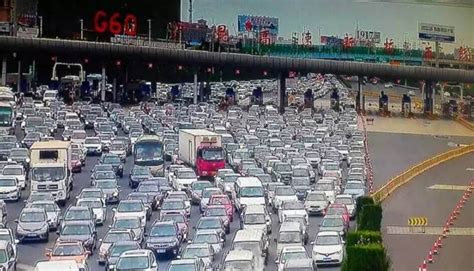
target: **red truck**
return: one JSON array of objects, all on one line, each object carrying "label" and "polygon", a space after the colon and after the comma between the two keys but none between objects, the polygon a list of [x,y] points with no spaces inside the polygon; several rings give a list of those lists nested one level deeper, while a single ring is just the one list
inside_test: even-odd
[{"label": "red truck", "polygon": [[195,168],[196,174],[200,177],[214,177],[219,169],[225,168],[225,163],[224,152],[222,146],[222,139],[221,135],[204,129],[179,129],[179,143],[178,147],[179,149],[178,158],[187,164]]}]

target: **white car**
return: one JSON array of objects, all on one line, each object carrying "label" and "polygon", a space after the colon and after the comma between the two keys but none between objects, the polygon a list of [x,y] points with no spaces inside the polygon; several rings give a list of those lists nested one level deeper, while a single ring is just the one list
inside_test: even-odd
[{"label": "white car", "polygon": [[278,271],[280,271],[284,270],[285,263],[289,260],[292,259],[308,259],[310,258],[304,246],[288,246],[284,247],[279,255],[279,256],[275,262],[276,263],[278,267]]},{"label": "white car", "polygon": [[312,256],[313,261],[318,265],[330,265],[341,264],[343,260],[344,256],[344,242],[341,236],[338,232],[334,231],[321,231],[323,232],[318,232],[314,242],[310,243],[313,245]]},{"label": "white car", "polygon": [[341,195],[337,195],[335,199],[334,204],[343,204],[345,205],[347,209],[351,219],[354,218],[355,214],[356,204],[354,199],[352,195],[348,194],[339,194]]},{"label": "white car", "polygon": [[282,223],[285,219],[286,216],[291,215],[304,216],[306,219],[306,221],[309,221],[307,212],[303,203],[299,201],[283,201],[281,204],[279,210],[278,208],[278,213],[279,223]]},{"label": "white car", "polygon": [[76,203],[76,206],[85,206],[91,208],[95,216],[95,224],[99,225],[103,225],[103,224],[106,220],[107,215],[107,211],[105,203],[103,199],[99,198],[81,198],[83,199],[78,199]]},{"label": "white car", "polygon": [[387,88],[393,88],[393,86],[394,88],[393,83],[389,82],[387,83],[385,83],[384,87]]},{"label": "white car", "polygon": [[194,182],[198,180],[198,178],[193,170],[189,168],[179,168],[175,171],[174,175],[170,175],[172,179],[172,186],[177,190],[185,190]]},{"label": "white car", "polygon": [[18,201],[21,197],[22,194],[20,185],[19,185],[18,181],[15,177],[7,176],[0,176],[0,199],[5,201],[9,200]]},{"label": "white car", "polygon": [[224,239],[221,239],[218,233],[214,230],[204,230],[202,229],[195,232],[194,237],[193,239],[188,241],[188,244],[207,244],[211,245],[213,249],[215,254],[217,254],[222,251],[224,242]]},{"label": "white car", "polygon": [[319,191],[324,192],[327,198],[330,203],[334,202],[336,194],[336,192],[335,181],[331,179],[322,179],[318,181],[317,180],[315,187],[315,191]]},{"label": "white car", "polygon": [[323,191],[312,191],[307,194],[307,195],[304,202],[305,208],[309,215],[315,214],[316,215],[323,214],[324,210],[329,206],[329,201],[326,195]]},{"label": "white car", "polygon": [[83,146],[86,148],[87,152],[87,154],[91,154],[98,155],[102,154],[102,146],[101,141],[99,137],[87,137],[84,142]]},{"label": "white car", "polygon": [[6,165],[3,169],[2,174],[3,176],[7,176],[16,178],[21,188],[21,189],[25,189],[26,185],[26,173],[24,167],[21,165]]},{"label": "white car", "polygon": [[415,91],[414,90],[410,90],[409,92],[408,90],[408,94],[407,92],[408,96],[413,96],[411,97],[416,96]]},{"label": "white car", "polygon": [[72,133],[71,138],[71,142],[73,143],[84,144],[85,140],[87,137],[87,132],[86,134],[85,130],[74,130]]},{"label": "white car", "polygon": [[280,208],[282,202],[285,201],[291,201],[295,202],[298,201],[297,194],[296,196],[296,191],[293,187],[289,186],[282,185],[275,188],[275,194],[272,201],[272,206],[275,212],[276,211]]},{"label": "white car", "polygon": [[118,205],[117,208],[113,208],[114,214],[114,218],[121,217],[128,217],[132,216],[141,218],[142,226],[145,227],[146,225],[146,209],[142,201],[140,200],[121,200]]}]

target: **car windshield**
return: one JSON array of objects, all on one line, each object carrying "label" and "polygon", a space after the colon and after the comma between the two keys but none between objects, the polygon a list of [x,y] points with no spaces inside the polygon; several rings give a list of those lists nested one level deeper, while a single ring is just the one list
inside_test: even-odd
[{"label": "car windshield", "polygon": [[102,198],[102,193],[99,191],[82,191],[81,194],[81,198]]},{"label": "car windshield", "polygon": [[363,185],[358,183],[347,183],[345,187],[345,189],[363,189]]},{"label": "car windshield", "polygon": [[266,222],[265,215],[263,214],[246,214],[245,217],[245,224],[263,224]]},{"label": "car windshield", "polygon": [[196,178],[196,175],[194,171],[178,171],[177,177],[180,179],[192,179]]},{"label": "car windshield", "polygon": [[[147,161],[152,160],[161,159],[163,154],[163,147],[162,143],[158,142],[141,142],[135,144],[135,159],[138,161]],[[138,135],[135,136],[139,136],[139,133]]]},{"label": "car windshield", "polygon": [[137,191],[144,192],[159,192],[159,188],[158,185],[154,184],[140,184],[137,190]]},{"label": "car windshield", "polygon": [[276,164],[274,169],[276,170],[274,171],[281,172],[291,172],[292,170],[290,165],[288,164]]},{"label": "car windshield", "polygon": [[317,183],[315,187],[315,190],[320,191],[334,191],[334,185],[329,183]]},{"label": "car windshield", "polygon": [[227,271],[237,271],[252,270],[254,269],[251,261],[239,260],[237,261],[226,261],[225,263],[224,270]]},{"label": "car windshield", "polygon": [[293,169],[293,176],[296,177],[308,177],[309,175],[309,171],[307,169],[301,168],[302,169],[298,168],[297,169]]},{"label": "car windshield", "polygon": [[66,220],[86,220],[91,219],[90,215],[91,215],[89,211],[87,209],[85,210],[68,210],[65,215],[64,218]]},{"label": "car windshield", "polygon": [[112,171],[99,171],[101,172],[96,172],[95,175],[95,179],[115,179],[115,177],[116,177],[114,172]]},{"label": "car windshield", "polygon": [[91,228],[87,225],[65,225],[62,230],[61,233],[61,235],[90,235],[91,233]]},{"label": "car windshield", "polygon": [[138,249],[140,248],[136,245],[115,245],[111,248],[110,252],[110,256],[115,257],[116,257],[120,256],[123,252],[136,249]]},{"label": "car windshield", "polygon": [[11,168],[5,167],[2,174],[5,175],[23,175],[24,173],[23,174],[23,169],[21,168]]},{"label": "car windshield", "polygon": [[221,223],[220,225],[219,220],[213,219],[200,219],[200,220],[197,227],[199,229],[216,229],[221,228]]},{"label": "car windshield", "polygon": [[275,195],[280,196],[288,196],[295,195],[295,192],[293,188],[291,187],[286,187],[282,186],[284,187],[277,187],[275,191]]},{"label": "car windshield", "polygon": [[45,210],[47,212],[55,212],[57,210],[55,205],[52,203],[32,203],[30,206],[30,207],[35,208],[41,208]]},{"label": "car windshield", "polygon": [[77,205],[80,206],[92,208],[102,208],[103,206],[102,202],[97,200],[81,200],[83,201],[79,201]]},{"label": "car windshield", "polygon": [[174,214],[168,213],[170,214],[163,214],[160,221],[164,221],[162,222],[169,221],[174,221],[178,223],[185,223],[185,217],[183,215],[179,214]]},{"label": "car windshield", "polygon": [[114,228],[121,229],[130,229],[139,228],[141,225],[140,220],[137,218],[132,218],[128,219],[117,219],[114,224]]},{"label": "car windshield", "polygon": [[156,225],[151,228],[150,233],[149,235],[153,237],[173,236],[176,236],[176,229],[174,225],[172,224],[163,224],[161,225]]},{"label": "car windshield", "polygon": [[260,247],[260,243],[255,241],[238,241],[240,242],[235,242],[233,243],[233,247],[232,249],[242,250],[246,250],[250,251],[255,254],[253,255],[258,255],[258,253],[262,251],[262,248]]},{"label": "car windshield", "polygon": [[307,259],[308,257],[305,251],[294,251],[290,252],[282,253],[282,257],[281,255],[282,260],[287,261],[291,259]]},{"label": "car windshield", "polygon": [[211,202],[209,203],[212,205],[229,205],[231,204],[230,200],[226,197],[219,197],[221,196],[212,198]]},{"label": "car windshield", "polygon": [[16,180],[12,178],[13,179],[9,179],[5,178],[6,179],[0,179],[0,187],[16,187],[17,185]]},{"label": "car windshield", "polygon": [[132,174],[135,175],[149,175],[150,173],[149,168],[145,167],[135,167],[134,169],[133,167],[133,171]]},{"label": "car windshield", "polygon": [[332,236],[317,236],[315,243],[315,245],[339,245],[340,243],[340,237],[338,236],[334,236],[334,235]]},{"label": "car windshield", "polygon": [[122,202],[124,201],[120,202],[117,210],[120,212],[139,212],[143,211],[143,205],[137,202]]},{"label": "car windshield", "polygon": [[344,215],[345,212],[344,209],[340,208],[328,208],[326,212],[326,215]]},{"label": "car windshield", "polygon": [[336,218],[326,218],[321,222],[321,226],[324,227],[339,227],[344,225],[344,223],[342,219],[340,218],[334,217]]},{"label": "car windshield", "polygon": [[114,180],[109,180],[103,181],[105,180],[99,180],[101,181],[96,181],[95,186],[95,187],[99,188],[108,189],[113,188],[117,188],[117,182]]},{"label": "car windshield", "polygon": [[219,242],[219,240],[216,234],[197,234],[192,242],[198,244],[204,243],[215,244]]},{"label": "car windshield", "polygon": [[108,164],[119,164],[120,162],[120,158],[118,156],[112,155],[108,155],[103,158],[103,163]]},{"label": "car windshield", "polygon": [[169,267],[168,271],[192,271],[196,270],[195,268],[195,264],[193,263],[187,263],[185,264],[171,264]]},{"label": "car windshield", "polygon": [[227,214],[226,209],[224,208],[208,208],[206,212],[206,215],[209,216],[226,216]]},{"label": "car windshield", "polygon": [[202,150],[202,157],[204,160],[213,161],[222,160],[224,159],[223,155],[223,151],[222,148],[212,148],[210,149],[206,149]]},{"label": "car windshield", "polygon": [[289,210],[299,210],[304,209],[304,207],[303,203],[295,201],[284,201],[282,205],[282,209]]},{"label": "car windshield", "polygon": [[31,171],[31,175],[34,180],[39,181],[56,181],[63,180],[65,177],[65,168],[63,167],[36,167],[38,168],[33,168]]},{"label": "car windshield", "polygon": [[149,267],[149,261],[148,257],[144,256],[134,256],[132,257],[120,257],[117,263],[117,264],[116,268],[120,270],[143,270]]},{"label": "car windshield", "polygon": [[84,144],[90,144],[92,145],[96,144],[100,144],[100,139],[98,138],[86,138]]},{"label": "car windshield", "polygon": [[278,242],[283,243],[293,243],[300,242],[301,240],[301,235],[299,231],[282,231],[284,232],[280,232],[280,238],[279,236]]},{"label": "car windshield", "polygon": [[207,189],[203,190],[202,195],[203,198],[209,198],[213,195],[217,194],[221,194],[221,191],[217,189],[213,188],[211,189]]},{"label": "car windshield", "polygon": [[20,217],[20,221],[23,222],[43,222],[45,221],[45,217],[44,213],[40,212],[23,212]]},{"label": "car windshield", "polygon": [[167,200],[163,202],[162,206],[162,210],[182,210],[185,208],[185,204],[183,201],[177,200]]},{"label": "car windshield", "polygon": [[6,263],[8,258],[6,252],[6,251],[7,250],[4,249],[0,250],[0,263]]},{"label": "car windshield", "polygon": [[84,133],[82,132],[77,132],[79,133],[73,132],[73,135],[72,133],[71,139],[78,139],[83,140],[81,139],[86,139],[87,135],[84,131]]},{"label": "car windshield", "polygon": [[194,182],[191,186],[193,191],[201,191],[205,189],[206,188],[212,187],[212,184],[209,182]]},{"label": "car windshield", "polygon": [[309,186],[310,184],[310,179],[306,177],[302,178],[294,178],[292,181],[293,186]]},{"label": "car windshield", "polygon": [[16,149],[12,150],[11,149],[10,156],[13,157],[17,157],[21,158],[22,157],[27,157],[28,155],[28,151],[26,150],[18,149],[14,150]]},{"label": "car windshield", "polygon": [[306,201],[325,201],[327,198],[325,194],[321,194],[309,193],[306,198]]},{"label": "car windshield", "polygon": [[354,202],[350,199],[352,198],[336,198],[334,202],[336,204],[352,205],[353,203]]},{"label": "car windshield", "polygon": [[129,233],[127,232],[110,232],[105,236],[104,241],[104,242],[109,243],[113,243],[119,241],[126,241],[131,240],[131,237]]},{"label": "car windshield", "polygon": [[187,247],[183,253],[183,254],[182,258],[187,259],[189,258],[192,259],[196,257],[199,258],[205,257],[209,257],[211,254],[209,249],[207,248],[203,248]]},{"label": "car windshield", "polygon": [[84,250],[78,245],[59,245],[55,247],[52,252],[52,256],[77,256],[82,255],[84,254]]},{"label": "car windshield", "polygon": [[340,169],[338,165],[336,164],[328,164],[324,165],[325,170],[331,170],[338,171]]}]

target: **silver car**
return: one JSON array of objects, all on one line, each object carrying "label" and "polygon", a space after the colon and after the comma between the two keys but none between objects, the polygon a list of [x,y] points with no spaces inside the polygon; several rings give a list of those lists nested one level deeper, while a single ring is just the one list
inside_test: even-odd
[{"label": "silver car", "polygon": [[60,223],[61,214],[61,210],[57,204],[53,201],[52,200],[50,201],[36,201],[28,204],[26,207],[31,208],[41,208],[45,210],[47,215],[49,226],[51,230],[55,230],[59,227]]}]

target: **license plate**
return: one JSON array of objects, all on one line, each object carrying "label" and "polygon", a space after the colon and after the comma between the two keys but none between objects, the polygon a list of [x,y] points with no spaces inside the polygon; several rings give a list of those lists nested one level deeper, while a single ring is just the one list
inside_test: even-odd
[{"label": "license plate", "polygon": [[156,252],[159,253],[164,253],[167,251],[164,249],[157,249]]},{"label": "license plate", "polygon": [[33,233],[28,234],[29,237],[36,237],[37,235]]},{"label": "license plate", "polygon": [[329,257],[325,257],[324,256],[323,261],[330,261],[333,260]]}]

